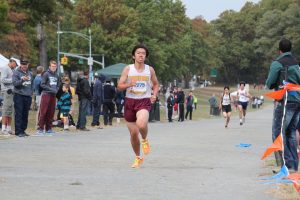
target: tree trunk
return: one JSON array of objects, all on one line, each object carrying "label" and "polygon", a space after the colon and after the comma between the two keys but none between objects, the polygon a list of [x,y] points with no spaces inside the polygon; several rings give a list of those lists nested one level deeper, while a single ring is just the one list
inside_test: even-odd
[{"label": "tree trunk", "polygon": [[47,66],[47,56],[46,39],[46,34],[43,26],[40,22],[37,26],[37,37],[39,44],[39,61],[40,65],[44,67],[46,70]]}]

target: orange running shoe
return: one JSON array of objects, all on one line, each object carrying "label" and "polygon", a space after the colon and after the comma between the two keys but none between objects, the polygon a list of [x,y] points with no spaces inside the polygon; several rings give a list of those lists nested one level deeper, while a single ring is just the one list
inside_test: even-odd
[{"label": "orange running shoe", "polygon": [[150,146],[148,139],[146,139],[142,141],[142,150],[145,155],[149,154],[151,149]]},{"label": "orange running shoe", "polygon": [[144,158],[137,156],[136,157],[132,166],[132,168],[139,168],[143,162],[144,160]]}]

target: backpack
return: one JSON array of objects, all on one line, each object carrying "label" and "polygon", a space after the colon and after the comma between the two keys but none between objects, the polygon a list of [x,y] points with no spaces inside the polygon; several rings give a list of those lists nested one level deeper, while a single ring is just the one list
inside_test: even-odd
[{"label": "backpack", "polygon": [[[41,83],[43,79],[41,79],[41,80],[38,86],[38,94],[40,94],[40,96],[43,90],[42,86],[41,88]],[[41,77],[42,78],[44,74],[46,72],[42,72]]]},{"label": "backpack", "polygon": [[275,84],[271,86],[271,90],[272,89],[278,90],[281,89],[283,85],[283,81],[286,80],[287,80],[288,70],[289,66],[296,65],[298,65],[298,62],[291,56],[285,56],[277,60],[283,67],[280,71],[279,73],[280,73],[277,79]]},{"label": "backpack", "polygon": [[38,88],[38,93],[41,94],[43,90],[42,86],[41,88],[41,83],[39,83]]}]

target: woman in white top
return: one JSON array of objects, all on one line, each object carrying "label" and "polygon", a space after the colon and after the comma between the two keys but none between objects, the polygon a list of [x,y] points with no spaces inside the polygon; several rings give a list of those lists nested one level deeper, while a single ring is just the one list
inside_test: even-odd
[{"label": "woman in white top", "polygon": [[230,96],[229,87],[230,86],[225,86],[224,89],[224,91],[221,97],[220,102],[219,109],[222,109],[223,116],[225,119],[225,128],[227,128],[230,120],[232,108],[231,110],[231,104],[233,101],[232,97]]},{"label": "woman in white top", "polygon": [[245,123],[246,110],[247,110],[248,102],[251,97],[250,93],[245,89],[245,82],[241,81],[243,82],[240,82],[240,88],[239,88],[237,93],[238,99],[238,107],[239,111],[240,125],[244,125],[242,124]]}]

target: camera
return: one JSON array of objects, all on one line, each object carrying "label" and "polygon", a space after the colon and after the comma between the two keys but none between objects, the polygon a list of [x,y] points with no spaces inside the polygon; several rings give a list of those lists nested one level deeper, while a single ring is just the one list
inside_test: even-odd
[{"label": "camera", "polygon": [[7,94],[12,94],[13,93],[12,89],[8,89],[7,92]]}]

